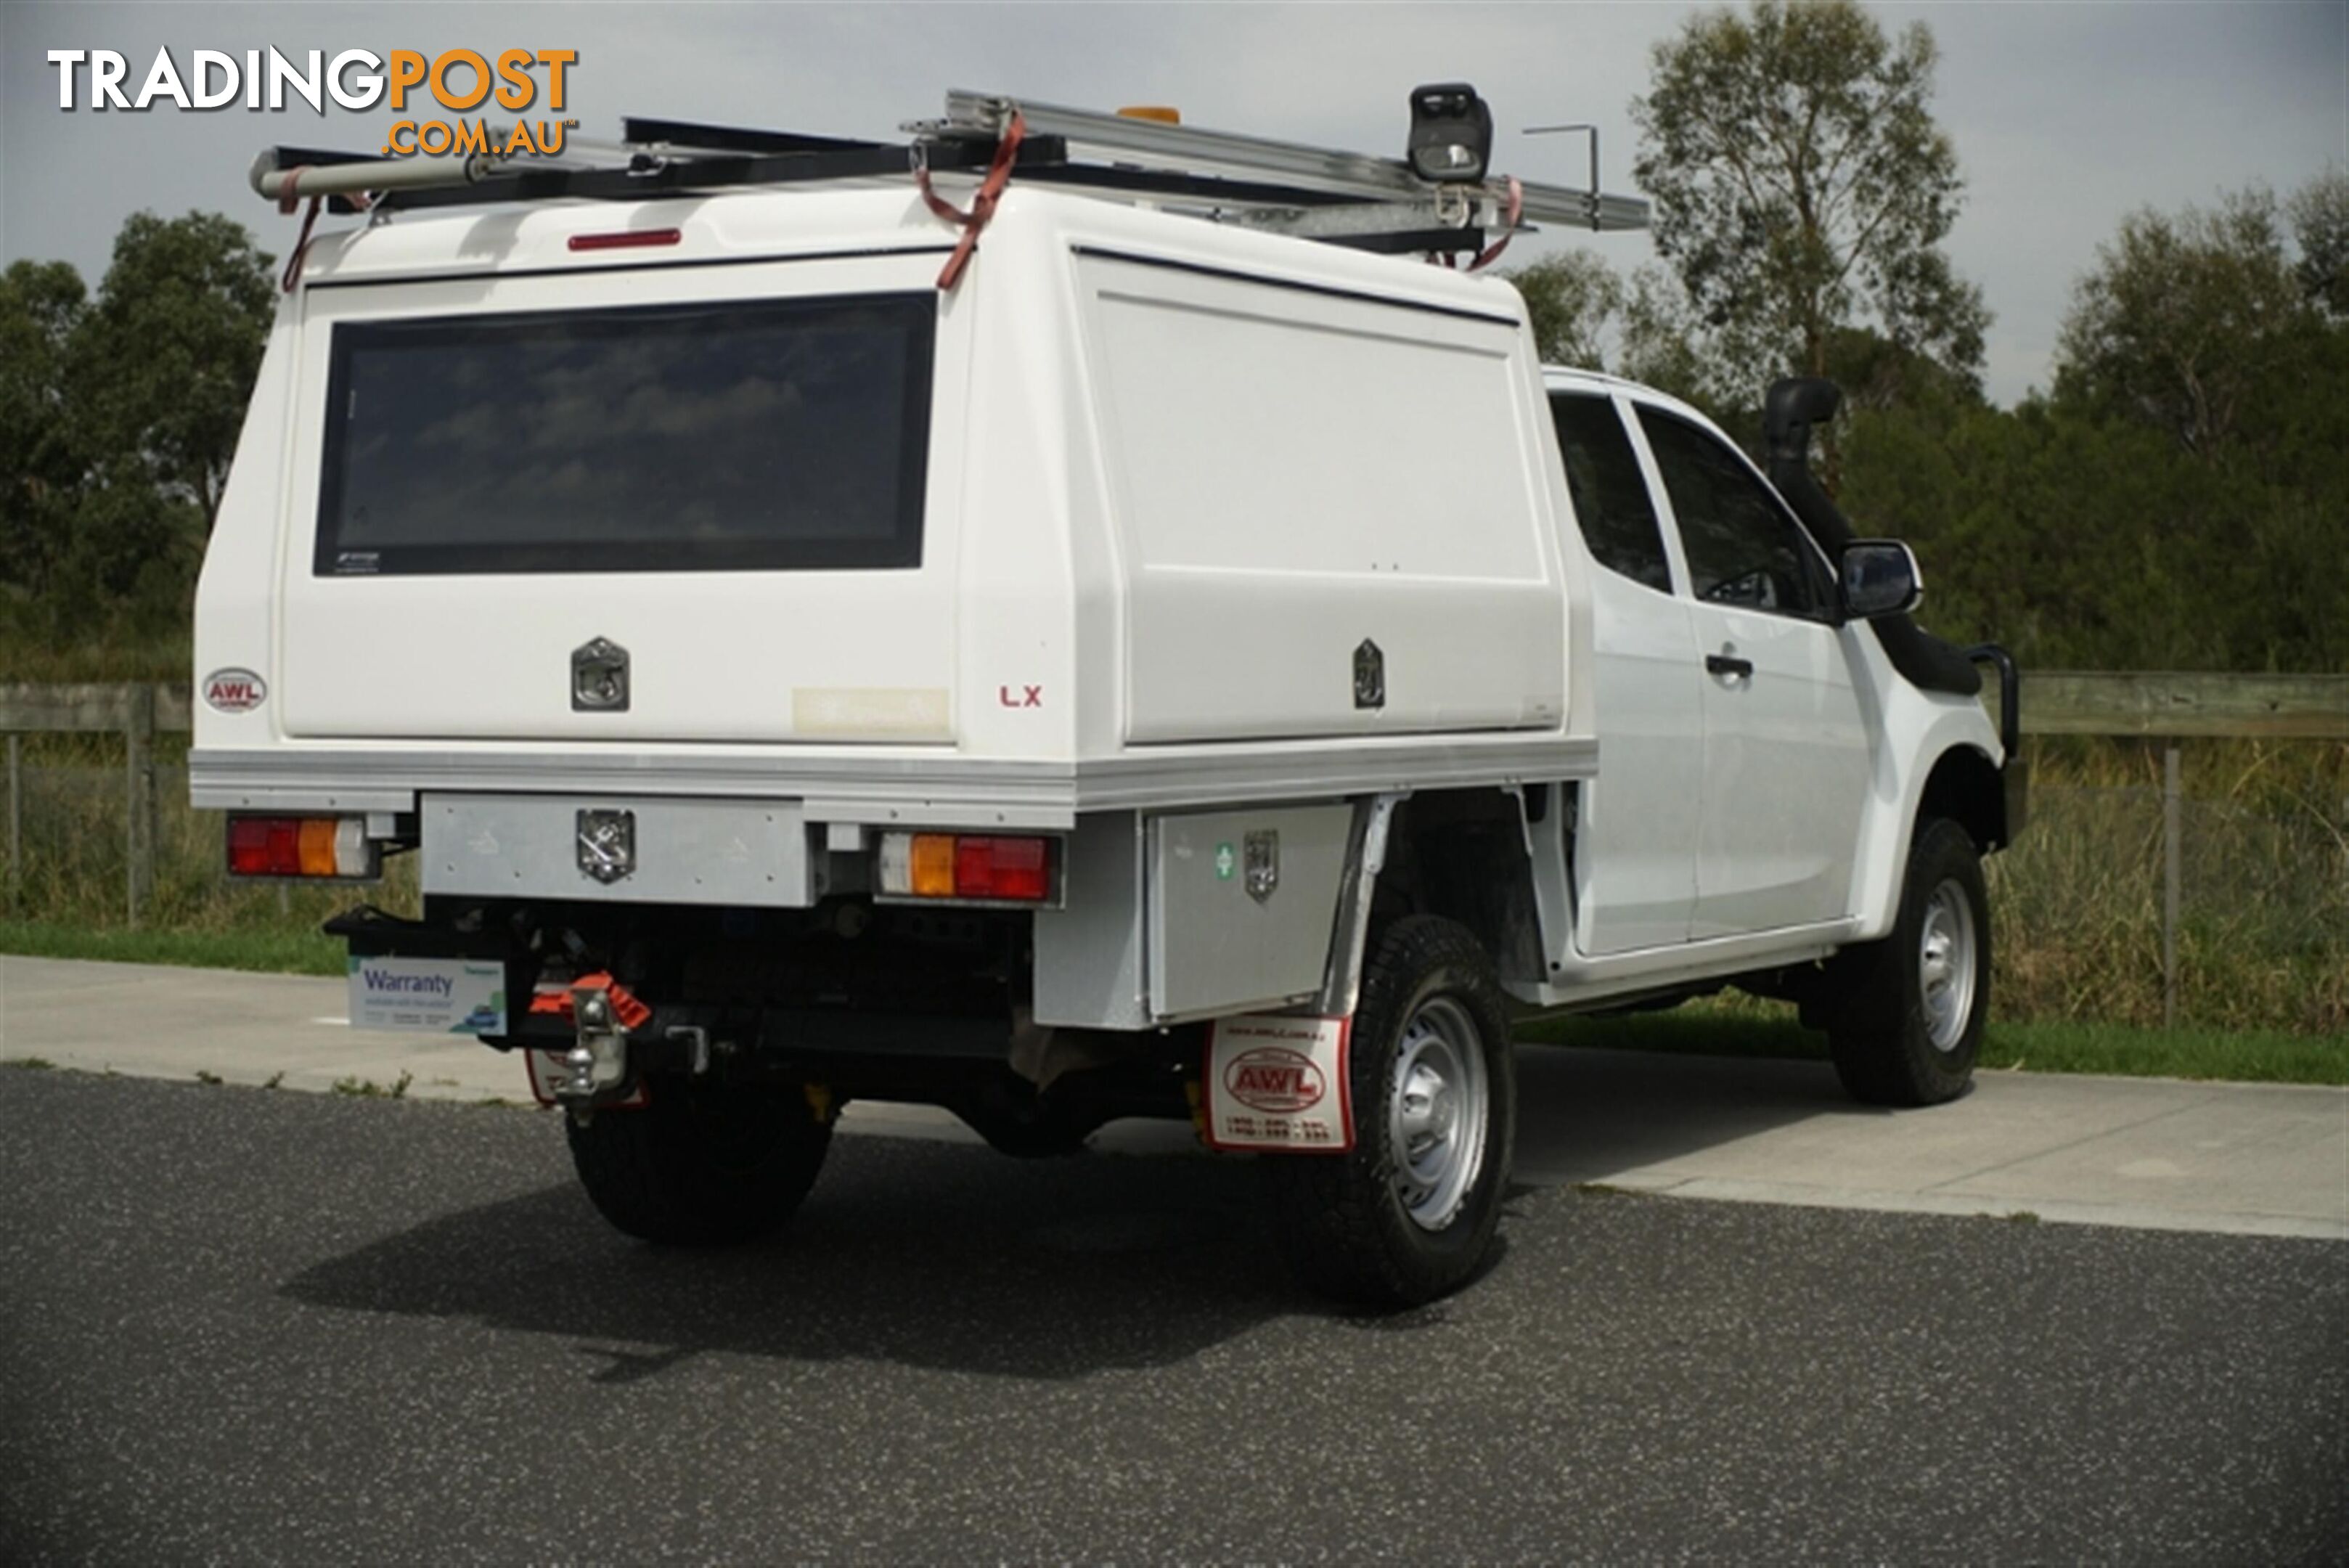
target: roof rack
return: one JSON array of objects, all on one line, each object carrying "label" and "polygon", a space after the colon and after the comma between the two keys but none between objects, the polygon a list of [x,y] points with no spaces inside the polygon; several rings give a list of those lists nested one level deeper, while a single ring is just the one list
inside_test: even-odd
[{"label": "roof rack", "polygon": [[[1425,180],[1405,161],[958,89],[948,93],[943,118],[905,124],[908,141],[884,142],[639,118],[626,119],[617,143],[571,139],[555,160],[481,152],[442,158],[384,158],[288,146],[264,150],[250,171],[255,192],[276,202],[324,197],[339,213],[560,200],[635,201],[736,187],[889,180],[916,173],[983,173],[1016,115],[1025,127],[1012,171],[1016,179],[1125,197],[1237,224],[1379,252],[1467,252],[1484,247],[1487,231],[1507,232],[1540,221],[1609,232],[1646,227],[1647,202],[1599,189],[1594,149],[1591,186],[1582,189],[1482,176],[1460,183]],[[1109,158],[1080,161],[1078,148]]]}]

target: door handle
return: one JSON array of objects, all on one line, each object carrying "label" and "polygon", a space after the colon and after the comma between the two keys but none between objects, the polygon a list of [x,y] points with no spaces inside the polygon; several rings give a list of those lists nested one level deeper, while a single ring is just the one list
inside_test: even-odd
[{"label": "door handle", "polygon": [[1713,675],[1751,679],[1754,666],[1750,659],[1728,654],[1708,654],[1705,658],[1705,669]]}]

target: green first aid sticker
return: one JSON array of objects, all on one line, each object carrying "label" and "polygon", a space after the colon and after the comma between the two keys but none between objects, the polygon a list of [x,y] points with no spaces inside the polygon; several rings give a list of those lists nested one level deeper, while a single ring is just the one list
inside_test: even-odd
[{"label": "green first aid sticker", "polygon": [[1236,873],[1237,859],[1234,846],[1230,842],[1218,843],[1215,856],[1215,866],[1218,880],[1230,880]]}]

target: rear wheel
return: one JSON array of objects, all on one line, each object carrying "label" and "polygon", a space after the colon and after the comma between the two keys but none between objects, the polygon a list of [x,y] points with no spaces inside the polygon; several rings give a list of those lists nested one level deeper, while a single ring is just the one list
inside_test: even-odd
[{"label": "rear wheel", "polygon": [[1412,916],[1387,928],[1368,961],[1350,1037],[1350,1084],[1356,1123],[1356,1147],[1343,1156],[1274,1155],[1263,1158],[1288,1258],[1308,1286],[1342,1302],[1387,1307],[1415,1305],[1454,1290],[1475,1275],[1491,1251],[1514,1156],[1515,1075],[1504,998],[1489,960],[1466,929],[1445,919]]},{"label": "rear wheel", "polygon": [[1885,940],[1845,950],[1829,967],[1836,992],[1827,1033],[1835,1065],[1847,1091],[1864,1103],[1919,1106],[1954,1099],[1969,1088],[1988,1010],[1991,973],[1991,929],[1981,859],[1966,830],[1944,818],[1920,823],[1911,849],[1895,929]]},{"label": "rear wheel", "polygon": [[833,1127],[801,1089],[712,1085],[664,1077],[650,1084],[650,1104],[638,1110],[601,1110],[586,1119],[568,1118],[568,1142],[576,1169],[588,1197],[607,1220],[625,1233],[650,1241],[681,1245],[726,1245],[749,1241],[775,1231],[791,1217],[809,1191],[828,1150]]}]

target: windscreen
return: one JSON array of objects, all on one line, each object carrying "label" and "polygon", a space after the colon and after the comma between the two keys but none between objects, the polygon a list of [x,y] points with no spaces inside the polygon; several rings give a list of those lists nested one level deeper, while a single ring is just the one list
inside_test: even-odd
[{"label": "windscreen", "polygon": [[936,296],[925,293],[337,324],[334,329],[315,571],[318,576],[912,567],[919,565]]}]

